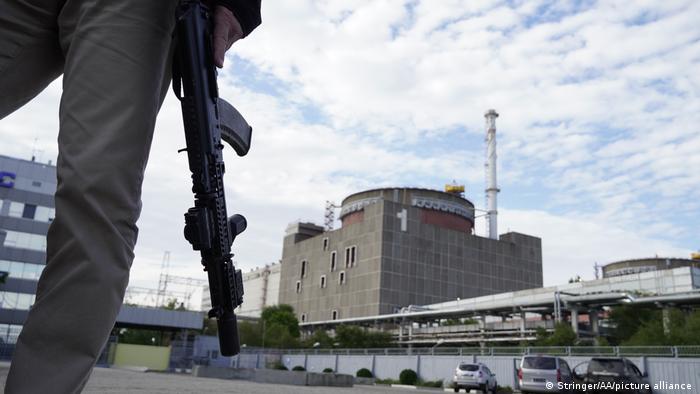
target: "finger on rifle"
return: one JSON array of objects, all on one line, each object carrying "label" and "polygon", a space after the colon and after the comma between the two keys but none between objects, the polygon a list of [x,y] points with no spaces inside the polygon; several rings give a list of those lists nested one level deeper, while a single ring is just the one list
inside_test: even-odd
[{"label": "finger on rifle", "polygon": [[242,37],[242,27],[231,11],[223,6],[217,6],[215,11],[213,41],[214,51],[214,61],[217,67],[222,68],[225,57],[225,53],[233,44],[236,41]]}]

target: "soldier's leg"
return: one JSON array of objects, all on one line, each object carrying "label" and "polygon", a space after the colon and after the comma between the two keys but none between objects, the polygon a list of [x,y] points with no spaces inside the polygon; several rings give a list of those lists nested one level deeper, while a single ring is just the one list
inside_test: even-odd
[{"label": "soldier's leg", "polygon": [[49,230],[47,247],[48,263],[39,281],[36,301],[20,336],[7,381],[7,391],[13,393],[78,393],[85,384],[114,323],[123,299],[137,237],[136,221],[141,209],[141,186],[156,117],[169,83],[169,58],[176,0],[66,0],[59,17],[60,42],[65,55],[64,88],[60,110],[59,155],[57,164],[58,182],[55,198],[56,216]]},{"label": "soldier's leg", "polygon": [[56,22],[59,6],[55,0],[38,0],[34,1],[18,0],[0,0],[0,120],[29,101],[40,92],[52,81],[59,76],[62,70],[63,58],[58,41]]}]

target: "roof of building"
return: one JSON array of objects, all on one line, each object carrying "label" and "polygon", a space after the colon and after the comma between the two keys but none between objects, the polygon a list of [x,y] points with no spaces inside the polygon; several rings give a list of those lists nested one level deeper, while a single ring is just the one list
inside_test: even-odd
[{"label": "roof of building", "polygon": [[398,190],[415,191],[423,191],[432,193],[436,193],[444,195],[448,198],[456,198],[462,200],[473,207],[475,205],[468,199],[462,196],[456,194],[450,193],[445,192],[440,190],[424,188],[416,187],[407,187],[388,187],[376,188],[360,191],[349,195],[343,199],[343,204],[349,199],[360,194],[375,192],[388,191]]}]

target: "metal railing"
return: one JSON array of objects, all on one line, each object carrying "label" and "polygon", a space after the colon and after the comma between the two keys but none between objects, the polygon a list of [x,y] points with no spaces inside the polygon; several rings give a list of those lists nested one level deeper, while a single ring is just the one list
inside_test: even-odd
[{"label": "metal railing", "polygon": [[542,354],[562,356],[584,356],[639,357],[643,356],[658,357],[700,357],[700,346],[574,346],[536,347],[531,347],[432,347],[395,348],[323,349],[242,349],[242,353],[258,353],[296,355],[420,355],[453,356],[478,355],[485,356],[520,356],[530,354]]}]

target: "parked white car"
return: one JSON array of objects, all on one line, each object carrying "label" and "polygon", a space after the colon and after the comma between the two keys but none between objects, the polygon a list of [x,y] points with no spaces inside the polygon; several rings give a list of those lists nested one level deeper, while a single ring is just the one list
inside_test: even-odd
[{"label": "parked white car", "polygon": [[455,371],[453,379],[454,392],[459,392],[460,389],[464,389],[467,393],[474,389],[475,390],[479,390],[483,393],[490,392],[494,394],[497,392],[497,384],[496,375],[491,372],[487,366],[482,363],[463,363],[465,362],[459,364]]}]

